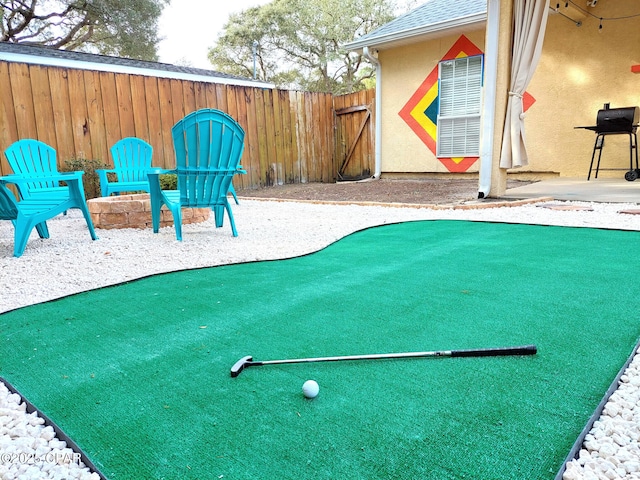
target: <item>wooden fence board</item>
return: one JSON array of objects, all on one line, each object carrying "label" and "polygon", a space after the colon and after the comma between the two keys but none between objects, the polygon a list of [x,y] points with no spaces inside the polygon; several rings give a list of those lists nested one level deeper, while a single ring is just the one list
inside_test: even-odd
[{"label": "wooden fence board", "polygon": [[303,91],[301,100],[303,111],[301,129],[302,134],[305,139],[307,139],[305,151],[306,156],[304,159],[307,165],[307,182],[316,182],[317,175],[317,171],[319,167],[315,161],[315,133],[312,124],[313,115],[312,100],[312,94]]},{"label": "wooden fence board", "polygon": [[276,174],[276,184],[281,185],[286,183],[286,159],[284,155],[284,151],[282,127],[282,119],[280,103],[280,98],[278,94],[278,90],[275,89],[271,91],[271,110],[273,114],[274,137],[275,141],[273,142],[275,147],[274,158]]},{"label": "wooden fence board", "polygon": [[195,88],[193,82],[182,81],[182,87],[183,101],[182,99],[184,116],[196,110],[197,109],[196,104]]},{"label": "wooden fence board", "polygon": [[132,75],[130,78],[130,83],[132,100],[131,104],[133,115],[133,120],[135,136],[149,142],[150,137],[149,122],[147,108],[147,97],[145,89],[145,77],[138,75]]},{"label": "wooden fence board", "polygon": [[268,185],[279,185],[283,183],[283,181],[280,176],[281,170],[279,163],[277,144],[277,135],[276,116],[274,106],[274,90],[265,90],[265,118],[267,134],[267,149],[269,162],[268,179]]},{"label": "wooden fence board", "polygon": [[30,77],[28,66],[23,64],[12,64],[8,67],[12,78],[11,85],[12,95],[14,99],[16,124],[18,135],[22,138],[37,138],[37,133]]},{"label": "wooden fence board", "polygon": [[14,142],[19,138],[17,130],[14,102],[11,87],[11,78],[9,74],[9,63],[0,62],[0,156],[0,174],[5,175],[13,172],[9,167],[3,152]]},{"label": "wooden fence board", "polygon": [[[115,74],[107,72],[100,72],[99,76],[102,99],[102,105],[105,124],[105,134],[106,144],[108,149],[123,137],[120,125],[120,120],[119,111],[117,103],[117,94],[115,78]],[[109,165],[113,166],[112,160],[109,157]]]},{"label": "wooden fence board", "polygon": [[58,163],[59,169],[65,167],[65,162],[76,157],[72,128],[73,126],[71,115],[71,110],[68,85],[68,73],[67,69],[57,68],[49,69],[49,79],[51,86],[51,95],[54,114],[54,122],[56,133],[57,142],[56,146]]},{"label": "wooden fence board", "polygon": [[269,167],[267,131],[267,124],[265,114],[265,105],[264,96],[265,90],[259,88],[255,93],[256,102],[255,107],[255,113],[257,126],[257,130],[259,165],[259,176],[260,180],[256,187],[262,187],[271,185],[268,173],[270,172]]},{"label": "wooden fence board", "polygon": [[[61,167],[67,159],[82,156],[101,160],[111,165],[109,150],[114,143],[127,136],[137,136],[149,142],[154,148],[154,165],[172,169],[175,165],[171,129],[176,122],[192,111],[202,108],[217,108],[235,117],[245,130],[245,151],[241,162],[249,174],[234,179],[237,190],[288,183],[302,183],[334,180],[345,148],[342,138],[353,134],[361,110],[357,109],[336,121],[333,108],[348,108],[373,97],[371,93],[337,97],[325,94],[247,87],[115,73],[31,65],[0,61],[0,150],[21,138],[37,138],[57,149]],[[356,149],[358,157],[350,167],[366,171],[373,156],[372,128],[368,128]],[[0,158],[0,175],[9,173],[6,161]]]},{"label": "wooden fence board", "polygon": [[195,109],[210,108],[208,104],[206,93],[206,87],[205,89],[206,84],[202,82],[198,82],[194,84],[195,104]]},{"label": "wooden fence board", "polygon": [[[305,131],[305,108],[304,95],[301,91],[294,92],[295,97],[296,133],[297,138],[306,140]],[[298,148],[297,151],[298,161],[300,165],[300,182],[305,183],[309,182],[309,164],[308,160],[309,156],[309,141],[297,141]]]},{"label": "wooden fence board", "polygon": [[31,65],[29,71],[30,75],[37,135],[37,139],[46,143],[55,148],[56,142],[55,129],[53,128],[54,122],[51,89],[47,68],[35,65]]},{"label": "wooden fence board", "polygon": [[287,111],[290,137],[290,154],[292,159],[293,171],[293,179],[292,183],[301,183],[301,165],[299,151],[297,121],[296,115],[297,107],[297,99],[294,92],[290,91],[286,92],[287,97],[288,113]]},{"label": "wooden fence board", "polygon": [[207,108],[218,109],[217,105],[216,86],[208,82],[205,86],[205,91]]},{"label": "wooden fence board", "polygon": [[[326,122],[316,120],[318,132],[317,147],[317,155],[320,165],[318,181],[321,182],[329,182],[333,181],[333,176],[325,169],[330,168],[330,161],[332,154],[330,157],[325,154],[325,148],[327,144],[326,131]],[[315,113],[315,118],[319,119],[322,112],[325,106],[324,103],[327,98],[323,95],[315,95],[315,101],[314,105]]]},{"label": "wooden fence board", "polygon": [[236,176],[234,180],[234,186],[241,188],[247,188],[250,184],[252,168],[252,153],[248,147],[249,143],[249,119],[250,111],[253,107],[252,100],[246,88],[234,88],[236,105],[236,114],[235,118],[245,131],[244,151],[241,163],[247,172],[247,175]]},{"label": "wooden fence board", "polygon": [[282,90],[276,90],[277,106],[280,118],[280,138],[279,151],[282,158],[284,183],[287,184],[294,183],[294,161],[291,149],[291,138],[289,98],[286,91]]},{"label": "wooden fence board", "polygon": [[91,138],[89,134],[89,130],[87,105],[84,76],[82,70],[67,70],[69,95],[70,110],[72,126],[71,130],[74,143],[74,157],[79,158],[90,159],[92,155]]},{"label": "wooden fence board", "polygon": [[[361,126],[367,115],[367,110],[360,110],[353,113],[353,121],[350,123],[349,128],[351,136],[356,138],[352,143],[353,149],[351,157],[351,161],[348,166],[357,170],[362,163],[362,138],[357,138]],[[362,105],[362,100],[358,91],[355,97],[358,106]]]},{"label": "wooden fence board", "polygon": [[216,103],[217,107],[216,108],[222,111],[227,111],[227,103],[226,92],[227,86],[225,85],[217,84],[215,85],[216,95]]},{"label": "wooden fence board", "polygon": [[118,111],[119,112],[121,133],[121,138],[135,136],[135,125],[132,104],[132,97],[130,76],[116,75],[115,79]]},{"label": "wooden fence board", "polygon": [[158,79],[154,77],[144,77],[145,94],[145,98],[148,128],[148,138],[143,138],[153,146],[153,153],[152,164],[155,166],[163,166],[165,154],[164,149],[163,128],[162,123],[159,97]]},{"label": "wooden fence board", "polygon": [[104,117],[104,111],[102,99],[102,92],[100,86],[100,78],[98,72],[83,70],[84,76],[89,135],[91,136],[91,154],[93,159],[100,160],[101,164],[109,165],[109,147],[106,136],[106,123]]},{"label": "wooden fence board", "polygon": [[226,90],[226,103],[227,107],[225,112],[238,121],[238,106],[236,90],[233,86],[229,86]]},{"label": "wooden fence board", "polygon": [[158,88],[160,115],[160,125],[162,137],[162,145],[163,157],[155,155],[154,159],[161,168],[172,169],[176,166],[173,144],[171,133],[171,129],[175,123],[173,119],[173,101],[171,83],[169,79],[160,78],[158,81]]},{"label": "wooden fence board", "polygon": [[313,177],[310,181],[317,182],[322,182],[322,166],[323,168],[321,153],[321,137],[317,128],[314,124],[313,120],[317,117],[319,109],[318,102],[318,98],[315,93],[308,94],[309,100],[309,106],[307,120],[307,132],[311,139],[312,151],[312,155],[311,160],[314,166],[313,173]]},{"label": "wooden fence board", "polygon": [[245,89],[245,99],[247,106],[247,120],[245,142],[245,150],[243,156],[242,164],[247,172],[247,179],[241,183],[246,188],[250,188],[261,184],[260,153],[259,146],[258,123],[258,118],[256,104],[256,89]]},{"label": "wooden fence board", "polygon": [[[327,117],[323,114],[319,115],[322,120],[324,139],[324,144],[322,148],[323,162],[324,166],[322,180],[324,182],[334,182],[336,179],[336,169],[333,152],[334,150],[334,120],[329,121],[323,120]],[[332,97],[322,94],[321,99],[323,106],[323,112],[333,112],[333,106]]]},{"label": "wooden fence board", "polygon": [[[362,134],[358,143],[358,157],[359,161],[357,171],[363,171],[370,160],[367,153],[370,151],[370,146],[369,142],[372,137],[370,130],[373,128],[372,115],[373,102],[368,98],[366,90],[359,93],[359,103],[367,106],[366,112],[361,115],[363,123],[366,120],[365,130],[362,131]],[[365,119],[368,115],[368,120]]]},{"label": "wooden fence board", "polygon": [[182,88],[182,80],[172,79],[170,80],[171,92],[170,94],[172,99],[171,108],[172,113],[171,124],[172,126],[185,116],[189,112],[185,112],[184,105],[183,93]]}]

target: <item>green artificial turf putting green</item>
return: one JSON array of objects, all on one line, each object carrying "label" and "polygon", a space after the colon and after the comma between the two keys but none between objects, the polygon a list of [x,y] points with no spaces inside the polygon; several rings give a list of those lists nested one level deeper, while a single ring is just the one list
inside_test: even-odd
[{"label": "green artificial turf putting green", "polygon": [[[423,221],[377,227],[353,234],[317,253],[293,259],[232,265],[160,275],[13,311],[0,316],[0,374],[63,429],[110,479],[183,479],[194,478],[259,479],[337,478],[342,479],[553,479],[570,448],[635,345],[639,335],[638,232],[453,221]],[[240,357],[251,355],[257,360],[510,346],[534,343],[539,348],[536,356],[382,360],[252,367],[233,379],[229,369]],[[319,381],[320,393],[315,400],[305,400],[300,389],[307,378]]]}]

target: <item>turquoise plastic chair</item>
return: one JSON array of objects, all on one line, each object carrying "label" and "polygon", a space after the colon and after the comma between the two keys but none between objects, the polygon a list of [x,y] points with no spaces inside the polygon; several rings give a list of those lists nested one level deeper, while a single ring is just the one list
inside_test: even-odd
[{"label": "turquoise plastic chair", "polygon": [[15,142],[4,152],[8,162],[14,173],[29,180],[17,185],[20,199],[36,198],[42,196],[48,199],[55,198],[66,199],[69,195],[69,190],[67,186],[60,186],[58,181],[50,179],[58,175],[57,162],[57,157],[55,149],[43,142],[32,139],[23,139]]},{"label": "turquoise plastic chair", "polygon": [[92,239],[96,240],[97,238],[86,203],[82,181],[83,172],[79,171],[39,177],[42,182],[49,182],[53,184],[63,181],[68,185],[66,198],[54,192],[49,198],[44,192],[40,192],[35,196],[24,198],[18,202],[13,194],[6,185],[13,184],[22,192],[33,179],[19,175],[11,175],[0,177],[0,220],[11,220],[15,228],[14,243],[14,256],[19,257],[23,254],[32,230],[36,228],[40,238],[49,238],[49,234],[46,221],[69,209],[77,208],[82,211]]},{"label": "turquoise plastic chair", "polygon": [[[102,197],[107,197],[113,194],[119,195],[122,192],[136,192],[140,191],[149,192],[149,183],[147,175],[148,171],[152,168],[152,161],[153,149],[151,145],[141,139],[134,137],[127,137],[115,143],[110,149],[114,165],[114,169],[100,169],[96,170],[99,176]],[[108,173],[114,173],[118,182],[110,182],[108,178]]]},{"label": "turquoise plastic chair", "polygon": [[[191,113],[174,125],[172,131],[176,162],[176,170],[164,170],[156,169],[149,174],[152,223],[154,234],[159,231],[161,206],[165,205],[172,212],[177,239],[182,241],[182,208],[196,208],[211,207],[215,216],[216,227],[222,227],[225,211],[231,224],[233,236],[237,236],[237,231],[227,194],[230,190],[233,176],[238,173],[245,173],[240,166],[240,161],[244,148],[244,131],[240,125],[226,113],[213,109],[203,109]],[[164,173],[173,173],[177,175],[178,190],[161,190],[159,176]]]}]

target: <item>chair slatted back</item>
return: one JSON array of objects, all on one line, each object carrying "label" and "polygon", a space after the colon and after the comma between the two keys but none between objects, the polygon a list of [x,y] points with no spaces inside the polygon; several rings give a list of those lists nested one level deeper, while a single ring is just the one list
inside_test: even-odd
[{"label": "chair slatted back", "polygon": [[37,176],[45,176],[58,173],[57,166],[57,157],[55,149],[41,141],[30,139],[23,139],[14,143],[5,150],[5,155],[11,168],[15,174],[19,174],[35,180],[26,184],[27,190],[32,191],[43,189],[59,187],[58,183],[53,181],[37,180]]},{"label": "chair slatted back", "polygon": [[115,143],[111,148],[111,152],[118,182],[134,182],[147,181],[147,170],[151,168],[153,151],[152,146],[146,142],[136,137],[127,137]]},{"label": "chair slatted back", "polygon": [[173,141],[176,158],[176,171],[178,178],[178,188],[180,192],[180,202],[183,207],[203,207],[223,204],[229,191],[232,179],[238,168],[244,148],[244,130],[235,120],[226,113],[213,109],[203,109],[191,113],[175,124],[172,130]]}]

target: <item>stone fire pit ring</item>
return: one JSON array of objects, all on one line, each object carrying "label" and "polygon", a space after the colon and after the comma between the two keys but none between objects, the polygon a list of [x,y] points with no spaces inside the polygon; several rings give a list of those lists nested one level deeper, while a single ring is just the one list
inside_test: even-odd
[{"label": "stone fire pit ring", "polygon": [[[150,200],[149,194],[131,194],[96,198],[88,200],[87,203],[91,218],[95,228],[106,229],[137,228],[143,229],[152,227]],[[184,208],[182,212],[182,224],[199,223],[208,220],[211,210],[210,208]],[[171,212],[163,206],[161,212],[160,227],[173,226],[173,218]]]}]

